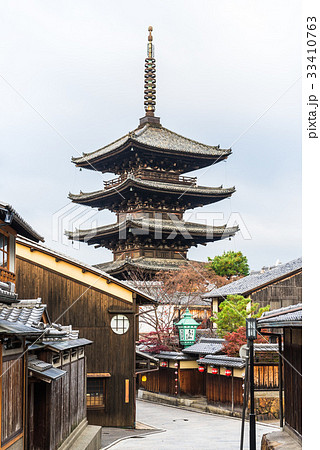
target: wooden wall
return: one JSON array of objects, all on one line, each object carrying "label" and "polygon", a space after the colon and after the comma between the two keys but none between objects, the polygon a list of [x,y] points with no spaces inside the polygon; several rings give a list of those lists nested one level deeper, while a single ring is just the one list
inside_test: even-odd
[{"label": "wooden wall", "polygon": [[273,365],[254,365],[254,377],[255,389],[261,390],[278,389],[279,387],[279,369],[277,365],[271,366]]},{"label": "wooden wall", "polygon": [[[176,376],[175,373],[175,369],[167,368],[159,368],[159,370],[144,374],[139,374],[138,377],[138,386],[150,392],[160,393],[172,395],[175,395],[175,384],[176,384],[175,380]],[[146,377],[146,381],[142,381],[142,376],[145,375]]]},{"label": "wooden wall", "polygon": [[302,328],[284,328],[284,350],[283,354],[284,358],[284,392],[285,414],[285,423],[289,426],[301,435],[302,435]]},{"label": "wooden wall", "polygon": [[24,357],[17,357],[17,355],[13,355],[11,356],[3,357],[1,377],[1,394],[2,400],[1,409],[1,446],[4,445],[23,432],[23,424],[24,374]]},{"label": "wooden wall", "polygon": [[53,381],[49,384],[42,381],[38,381],[31,383],[29,390],[29,424],[28,447],[31,450],[41,450],[45,449],[52,450],[56,449],[68,436],[86,416],[86,394],[85,390],[86,382],[85,357],[81,359],[65,364],[60,368],[68,372],[62,377]]},{"label": "wooden wall", "polygon": [[[213,403],[232,404],[232,377],[228,377],[221,375],[215,375],[206,373],[206,391],[207,401]],[[242,392],[243,394],[243,379],[235,377],[233,379],[233,399],[234,405],[242,405],[243,401]]]},{"label": "wooden wall", "polygon": [[[73,328],[80,330],[80,336],[92,340],[93,344],[86,348],[88,373],[110,373],[111,377],[106,379],[106,405],[104,410],[88,409],[87,414],[89,423],[103,426],[133,427],[135,419],[135,389],[135,336],[134,315],[137,307],[133,304],[112,296],[60,274],[21,258],[17,256],[16,289],[20,298],[34,298],[41,297],[48,308],[48,312],[52,321],[66,325],[72,324]],[[130,322],[130,329],[123,335],[117,335],[110,329],[110,322],[113,315],[109,310],[124,311]],[[125,379],[129,379],[129,402],[125,403]]]},{"label": "wooden wall", "polygon": [[[242,405],[243,401],[243,379],[236,377],[233,378],[222,375],[214,375],[206,372],[201,373],[196,369],[178,369],[179,391],[179,395],[198,396],[206,396],[208,402],[226,404],[232,404],[232,382],[233,384],[233,399],[234,405]],[[142,375],[138,376],[139,387],[151,392],[174,395],[175,391],[175,369],[159,367],[159,371],[152,372],[146,374],[146,381],[142,381]],[[271,389],[274,390],[278,389],[278,366],[259,365],[255,367],[255,375],[256,389],[265,390]]]},{"label": "wooden wall", "polygon": [[206,396],[206,377],[205,373],[201,373],[196,369],[182,369],[184,370],[179,370],[180,392],[182,394],[192,395],[199,396]]},{"label": "wooden wall", "polygon": [[265,288],[251,294],[250,297],[254,303],[258,303],[262,307],[269,305],[271,310],[282,308],[302,302],[302,272],[287,278],[281,281],[274,283],[270,285]]}]

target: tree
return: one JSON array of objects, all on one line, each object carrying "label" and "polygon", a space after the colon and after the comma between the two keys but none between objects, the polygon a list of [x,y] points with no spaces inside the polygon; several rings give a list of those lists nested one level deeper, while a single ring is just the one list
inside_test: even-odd
[{"label": "tree", "polygon": [[[222,350],[224,352],[229,356],[239,356],[239,351],[241,346],[247,343],[246,334],[246,327],[242,326],[235,331],[227,334],[225,336],[226,343],[224,343]],[[268,338],[258,335],[256,340],[253,342],[260,343],[268,343]]]},{"label": "tree", "polygon": [[159,305],[149,305],[140,307],[139,318],[140,324],[145,326],[149,332],[144,336],[140,342],[148,348],[156,351],[163,346],[167,349],[177,349],[177,341],[175,335],[176,331],[174,325],[174,320],[177,319],[177,313],[191,305],[195,298],[206,292],[214,287],[221,287],[229,282],[226,278],[216,275],[214,271],[208,269],[204,263],[186,261],[186,263],[180,266],[179,270],[161,271],[157,273],[153,280],[146,277],[143,271],[136,271],[130,274],[127,281],[136,288],[141,290],[150,296],[156,299]]},{"label": "tree", "polygon": [[229,279],[233,276],[247,276],[249,273],[249,267],[247,257],[243,255],[241,251],[237,252],[229,251],[224,253],[220,256],[215,256],[212,260],[209,256],[208,259],[209,263],[208,267],[214,271],[218,275]]},{"label": "tree", "polygon": [[260,317],[262,313],[270,309],[269,305],[263,308],[258,308],[258,303],[251,303],[251,298],[244,298],[243,296],[235,295],[228,295],[226,299],[219,306],[219,312],[210,318],[217,326],[217,333],[220,337],[224,337],[228,333],[238,330],[238,328],[246,325],[246,318],[250,316],[256,318]]}]

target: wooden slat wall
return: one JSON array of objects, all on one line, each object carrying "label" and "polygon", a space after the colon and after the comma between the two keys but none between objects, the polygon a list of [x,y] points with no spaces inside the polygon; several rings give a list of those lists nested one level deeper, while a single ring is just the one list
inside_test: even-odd
[{"label": "wooden slat wall", "polygon": [[[195,395],[207,395],[207,402],[231,404],[232,400],[232,381],[231,377],[201,373],[194,369],[184,369],[179,371],[180,389],[180,394]],[[139,387],[151,392],[174,395],[175,391],[175,370],[168,368],[160,368],[159,371],[151,372],[146,374],[147,380],[142,382],[142,374],[139,374]],[[233,378],[234,390],[234,405],[242,405],[243,399],[243,388],[242,386],[243,382],[242,378]]]},{"label": "wooden slat wall", "polygon": [[2,376],[2,399],[1,432],[1,444],[5,443],[19,433],[17,432],[22,432],[23,424],[23,387],[24,383],[23,378],[23,370],[24,358],[22,357],[17,359],[16,357],[9,360],[3,361],[2,366],[3,375]]},{"label": "wooden slat wall", "polygon": [[[156,393],[160,392],[159,389],[159,371],[155,371],[149,373],[143,374],[139,374],[138,377],[138,384],[139,386],[147,391]],[[142,380],[143,375],[144,376],[146,377],[146,381],[142,381]]]},{"label": "wooden slat wall", "polygon": [[[93,344],[86,347],[87,365],[87,373],[111,373],[111,377],[106,380],[106,406],[104,410],[87,409],[87,415],[89,423],[103,426],[133,427],[135,420],[135,408],[134,395],[135,383],[134,372],[135,351],[134,320],[135,305],[124,301],[94,288],[89,288],[77,281],[17,257],[16,280],[16,288],[20,298],[34,298],[41,297],[48,306],[48,312],[52,322],[57,321],[63,325],[72,324],[73,328],[80,330],[80,336],[92,340]],[[123,335],[117,335],[110,329],[110,322],[113,315],[108,309],[132,311],[132,315],[127,313],[130,323],[130,329]],[[129,379],[129,403],[125,403],[125,379]],[[70,306],[69,310],[61,316]],[[70,419],[72,414],[70,410]]]},{"label": "wooden slat wall", "polygon": [[254,365],[254,378],[255,388],[261,390],[278,389],[279,385],[279,381],[278,372],[279,374],[278,366],[274,365],[275,366],[269,365]]},{"label": "wooden slat wall", "polygon": [[[231,404],[232,402],[232,381],[231,377],[227,377],[222,375],[215,375],[207,374],[206,385],[206,394],[208,402],[216,403]],[[243,390],[242,386],[243,382],[242,378],[233,378],[234,392],[234,405],[242,405],[243,401],[243,397],[242,396]]]},{"label": "wooden slat wall", "polygon": [[34,411],[30,421],[29,445],[28,446],[31,450],[56,449],[59,444],[65,440],[72,431],[86,416],[85,400],[86,396],[85,387],[85,372],[84,370],[85,362],[84,358],[63,365],[61,369],[67,371],[66,375],[57,380],[53,381],[49,384],[42,382],[35,383]]},{"label": "wooden slat wall", "polygon": [[302,329],[288,329],[284,329],[284,392],[285,414],[285,423],[302,435],[302,356]]},{"label": "wooden slat wall", "polygon": [[302,276],[301,272],[297,274],[277,283],[275,283],[250,295],[251,298],[254,303],[258,302],[261,307],[269,305],[271,310],[277,309],[302,302]]},{"label": "wooden slat wall", "polygon": [[201,373],[196,369],[184,369],[179,371],[180,389],[181,394],[194,395],[199,395],[203,396],[206,395],[206,373]]},{"label": "wooden slat wall", "polygon": [[[160,370],[144,374],[139,374],[138,378],[139,382],[139,387],[140,387],[150,392],[160,393],[172,395],[175,395],[175,384],[176,384],[175,380],[176,376],[175,373],[175,369],[169,368],[158,368]],[[147,379],[146,381],[142,381],[142,376],[145,375]]]}]

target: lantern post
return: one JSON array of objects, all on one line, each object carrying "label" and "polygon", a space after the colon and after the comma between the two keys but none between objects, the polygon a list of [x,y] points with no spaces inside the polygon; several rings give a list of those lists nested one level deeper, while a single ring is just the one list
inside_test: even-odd
[{"label": "lantern post", "polygon": [[257,334],[256,319],[254,318],[246,318],[246,336],[248,343],[249,350],[250,372],[250,412],[249,416],[250,434],[249,438],[250,446],[250,450],[256,450],[256,436],[255,419],[254,396],[254,354],[253,341],[257,338]]},{"label": "lantern post", "polygon": [[182,319],[176,324],[177,329],[178,327],[179,335],[179,340],[181,345],[185,347],[192,346],[195,342],[196,334],[196,330],[199,325],[192,317],[191,313],[190,313],[188,308],[187,308],[184,314]]}]

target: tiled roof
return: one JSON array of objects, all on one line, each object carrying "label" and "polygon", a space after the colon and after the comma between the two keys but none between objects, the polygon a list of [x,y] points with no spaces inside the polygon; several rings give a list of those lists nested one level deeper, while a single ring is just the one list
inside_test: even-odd
[{"label": "tiled roof", "polygon": [[249,275],[222,287],[213,290],[203,295],[204,298],[225,297],[228,295],[242,295],[247,294],[263,286],[271,283],[294,272],[298,271],[302,269],[302,257],[284,264],[280,265],[263,273]]},{"label": "tiled roof", "polygon": [[78,163],[86,162],[108,154],[116,150],[129,143],[146,145],[146,146],[170,151],[188,153],[196,155],[221,156],[227,156],[231,153],[231,149],[225,150],[221,149],[217,146],[209,146],[184,137],[161,126],[159,127],[154,127],[147,123],[141,129],[140,127],[122,137],[108,145],[91,153],[83,153],[83,157],[73,158],[73,162]]},{"label": "tiled roof", "polygon": [[202,294],[196,292],[194,293],[187,293],[177,292],[173,294],[167,294],[168,299],[169,299],[171,304],[176,305],[187,306],[190,308],[200,306],[204,306],[210,308],[211,308],[211,303],[208,299],[204,299],[202,298]]},{"label": "tiled roof", "polygon": [[292,305],[275,310],[266,312],[258,319],[257,324],[258,328],[271,327],[280,327],[278,328],[289,326],[302,326],[302,304],[300,303],[295,305]]},{"label": "tiled roof", "polygon": [[8,283],[2,282],[0,280],[0,302],[4,302],[9,303],[17,302],[18,300],[17,301],[18,294],[15,293],[11,288],[12,285]]},{"label": "tiled roof", "polygon": [[117,271],[121,269],[130,268],[140,268],[140,269],[157,271],[164,270],[178,270],[181,264],[186,262],[172,259],[154,258],[139,257],[134,259],[129,258],[124,260],[117,260],[99,264],[95,266],[102,271],[108,273],[112,273]]},{"label": "tiled roof", "polygon": [[41,298],[40,299],[24,300],[9,306],[0,304],[0,328],[10,329],[12,327],[25,332],[31,332],[31,336],[35,333],[41,335],[41,342],[53,341],[61,342],[65,340],[74,340],[78,339],[79,331],[72,329],[72,325],[64,326],[52,323],[44,323],[43,319],[43,315],[46,310],[46,305],[41,303]]},{"label": "tiled roof", "polygon": [[129,186],[139,186],[159,191],[166,191],[175,192],[178,194],[185,194],[186,196],[193,195],[197,196],[204,195],[209,195],[213,197],[217,196],[220,197],[227,197],[235,192],[235,187],[228,188],[218,187],[197,186],[182,184],[150,180],[142,179],[129,173],[126,179],[113,187],[109,187],[101,190],[88,193],[81,192],[80,194],[73,194],[69,193],[69,197],[72,201],[77,202],[88,200],[96,200],[117,194]]},{"label": "tiled roof", "polygon": [[66,235],[71,239],[75,239],[80,240],[92,235],[94,231],[94,237],[103,236],[108,233],[117,232],[120,230],[132,227],[144,229],[147,231],[152,230],[172,232],[173,231],[192,234],[196,235],[209,236],[221,236],[222,238],[226,238],[235,234],[239,230],[238,226],[231,227],[227,228],[226,226],[206,226],[205,224],[190,222],[186,222],[182,220],[165,220],[150,218],[132,218],[132,219],[99,227],[92,229],[85,230],[65,231]]},{"label": "tiled roof", "polygon": [[33,376],[37,377],[51,380],[55,380],[65,375],[67,372],[63,370],[59,369],[53,367],[51,363],[48,363],[37,358],[36,355],[28,355],[28,368],[32,373]]},{"label": "tiled roof", "polygon": [[208,354],[213,355],[221,351],[223,347],[223,345],[225,341],[224,339],[208,338],[201,338],[198,342],[191,346],[184,349],[183,351],[184,353],[208,355]]},{"label": "tiled roof", "polygon": [[18,213],[12,206],[4,202],[0,202],[0,208],[0,218],[3,219],[6,213],[2,210],[5,209],[14,215],[10,226],[17,231],[17,233],[36,242],[40,241],[44,241],[44,238],[37,233]]},{"label": "tiled roof", "polygon": [[45,305],[38,306],[30,308],[28,307],[4,306],[0,305],[0,319],[6,320],[12,323],[18,322],[25,325],[30,327],[33,325],[37,325],[41,320],[43,313],[45,309]]},{"label": "tiled roof", "polygon": [[181,352],[172,352],[169,351],[165,352],[160,352],[159,354],[155,354],[154,357],[158,359],[177,360],[191,360],[195,358],[192,358],[192,357]]},{"label": "tiled roof", "polygon": [[258,343],[254,343],[254,351],[257,352],[278,352],[279,348],[278,344],[267,344],[269,343],[264,344]]},{"label": "tiled roof", "polygon": [[70,339],[65,339],[54,340],[56,341],[45,340],[44,343],[46,347],[53,348],[60,351],[66,350],[72,348],[80,347],[92,344],[93,341],[84,338],[80,338],[72,339],[68,338]]},{"label": "tiled roof", "polygon": [[205,357],[198,360],[197,361],[198,364],[205,364],[218,366],[229,367],[241,368],[245,367],[245,359],[244,359],[237,357],[230,357],[223,355],[206,355]]},{"label": "tiled roof", "polygon": [[0,319],[0,335],[14,335],[30,337],[36,337],[41,336],[42,332],[39,328],[36,328],[25,325],[23,323],[17,322],[11,322],[7,320],[3,319]]}]

